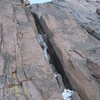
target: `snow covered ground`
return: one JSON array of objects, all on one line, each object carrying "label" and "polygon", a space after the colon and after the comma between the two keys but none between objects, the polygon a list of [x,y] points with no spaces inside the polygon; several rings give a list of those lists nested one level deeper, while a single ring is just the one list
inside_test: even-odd
[{"label": "snow covered ground", "polygon": [[29,0],[30,2],[30,4],[38,4],[42,3],[51,2],[53,0]]}]

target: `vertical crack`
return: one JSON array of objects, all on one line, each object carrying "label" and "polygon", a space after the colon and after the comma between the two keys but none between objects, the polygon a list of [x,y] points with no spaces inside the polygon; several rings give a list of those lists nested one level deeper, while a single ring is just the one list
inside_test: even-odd
[{"label": "vertical crack", "polygon": [[44,52],[45,59],[46,59],[48,63],[51,67],[54,73],[55,77],[55,78],[57,81],[59,87],[62,93],[63,99],[65,100],[69,99],[70,100],[74,97],[71,96],[76,92],[72,91],[72,87],[69,80],[68,79],[66,74],[64,70],[60,60],[57,54],[56,53],[56,52],[53,47],[53,45],[50,40],[48,33],[45,32],[44,28],[42,28],[41,23],[36,14],[32,13],[33,17],[35,21],[36,26],[38,31],[37,39]]},{"label": "vertical crack", "polygon": [[45,58],[50,65],[55,75],[55,77],[62,92],[63,91],[64,91],[65,88],[70,89],[72,89],[71,85],[67,77],[67,75],[66,75],[60,60],[55,51],[53,47],[51,42],[50,41],[48,34],[45,33],[45,29],[44,31],[43,29],[40,22],[39,21],[38,17],[36,16],[37,15],[32,13],[33,16],[35,20],[36,26],[38,30],[38,34],[39,33],[37,37],[38,41],[44,52],[44,54]]}]

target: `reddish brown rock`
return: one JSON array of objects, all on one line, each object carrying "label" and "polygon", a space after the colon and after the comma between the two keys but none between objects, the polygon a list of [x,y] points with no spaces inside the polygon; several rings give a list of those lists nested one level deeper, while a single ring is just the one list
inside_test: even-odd
[{"label": "reddish brown rock", "polygon": [[[95,6],[96,2],[92,4],[83,0],[76,0],[75,2],[71,2],[74,0],[64,0],[66,1],[54,0],[53,2],[41,5],[33,5],[32,10],[39,18],[34,20],[36,16],[32,16],[29,8],[25,6],[27,0],[23,1],[24,0],[1,0],[0,3],[0,100],[39,100],[63,100],[61,94],[63,90],[64,86],[61,75],[58,78],[58,82],[61,86],[61,91],[60,90],[51,67],[46,61],[44,57],[44,53],[37,40],[37,36],[39,28],[43,29],[42,31],[49,34],[51,43],[53,47],[48,51],[54,49],[57,54],[59,58],[63,68],[72,86],[76,91],[72,96],[73,100],[80,100],[80,95],[82,100],[99,100],[100,96],[100,83],[99,85],[100,77],[99,71],[100,69],[100,60],[99,62],[100,54],[100,41],[95,38],[99,36],[99,19],[94,12],[96,8]],[[86,29],[88,28],[89,30],[87,34],[86,30],[81,30],[81,27],[76,23],[85,24],[82,22],[86,22]],[[40,24],[41,27],[36,27],[36,23]],[[88,33],[92,33],[94,36],[89,35]],[[90,7],[88,10],[88,6]]]},{"label": "reddish brown rock", "polygon": [[[34,4],[32,7],[32,12],[36,14],[37,15],[41,25],[42,29],[51,36],[51,40],[55,50],[62,62],[64,68],[67,74],[72,85],[75,90],[77,90],[82,99],[83,100],[99,100],[100,96],[100,86],[99,81],[98,83],[99,78],[95,77],[96,73],[92,68],[96,67],[92,65],[92,66],[87,63],[87,59],[91,60],[91,58],[94,63],[95,61],[99,70],[100,68],[99,60],[100,56],[100,53],[98,52],[97,54],[97,50],[100,51],[99,47],[100,41],[99,41],[90,35],[86,32],[80,29],[75,20],[72,15],[67,12],[68,9],[67,9],[65,5],[63,6],[58,2],[53,2],[55,3],[51,3],[35,6]],[[94,75],[92,74],[93,72],[94,74]],[[91,68],[92,70],[89,69]],[[61,3],[63,3],[62,1]],[[90,66],[92,67],[89,67]]]},{"label": "reddish brown rock", "polygon": [[52,100],[59,98],[59,100],[62,100],[61,92],[58,85],[53,72],[51,68],[44,58],[44,55],[42,50],[36,38],[36,33],[37,31],[33,17],[32,18],[31,14],[29,15],[32,20],[33,18],[34,27],[32,27],[27,15],[24,10],[29,8],[25,8],[21,1],[22,0],[1,0],[0,3],[0,100],[34,100],[32,99],[37,100],[38,97],[38,100],[48,100],[52,98]]}]

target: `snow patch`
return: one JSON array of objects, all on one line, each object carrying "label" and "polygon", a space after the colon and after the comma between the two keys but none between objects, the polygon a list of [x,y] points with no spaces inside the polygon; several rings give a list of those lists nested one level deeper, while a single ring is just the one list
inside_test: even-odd
[{"label": "snow patch", "polygon": [[38,4],[50,2],[53,0],[29,0],[30,4]]},{"label": "snow patch", "polygon": [[63,93],[62,94],[64,100],[72,100],[71,96],[74,94],[74,91],[72,91],[68,89],[64,89]]}]

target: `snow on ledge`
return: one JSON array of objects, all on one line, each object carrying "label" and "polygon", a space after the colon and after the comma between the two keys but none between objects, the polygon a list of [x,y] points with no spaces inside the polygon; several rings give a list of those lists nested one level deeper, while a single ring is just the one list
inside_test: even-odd
[{"label": "snow on ledge", "polygon": [[53,0],[29,0],[30,4],[40,4],[50,2]]}]

